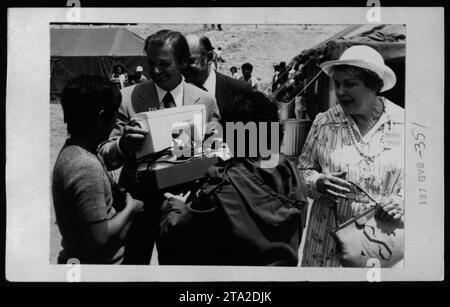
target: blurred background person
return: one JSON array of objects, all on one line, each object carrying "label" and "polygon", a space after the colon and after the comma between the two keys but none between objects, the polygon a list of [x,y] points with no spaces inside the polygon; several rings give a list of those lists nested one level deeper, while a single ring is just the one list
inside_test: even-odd
[{"label": "blurred background person", "polygon": [[282,86],[277,92],[276,97],[277,100],[283,102],[288,102],[295,98],[298,93],[303,89],[304,85],[304,77],[301,73],[297,73],[293,78],[289,80],[284,84]]},{"label": "blurred background person", "polygon": [[301,93],[295,97],[295,108],[294,110],[296,119],[308,120],[310,119],[308,114],[307,111],[307,97],[306,93]]},{"label": "blurred background person", "polygon": [[286,65],[286,62],[282,61],[279,65],[279,72],[277,81],[279,85],[283,85],[288,79],[288,73]]},{"label": "blurred background person", "polygon": [[131,85],[137,84],[143,82],[147,80],[147,79],[143,73],[143,67],[141,66],[137,66],[136,69],[135,74],[134,74],[132,79],[130,83],[131,83]]},{"label": "blurred background person", "polygon": [[224,63],[226,61],[223,58],[223,51],[221,47],[218,47],[217,50],[213,51],[216,53],[216,58],[218,62]]},{"label": "blurred background person", "polygon": [[233,65],[230,69],[231,77],[234,79],[239,79],[240,77],[238,73],[237,68],[234,66]]},{"label": "blurred background person", "polygon": [[258,80],[254,77],[252,75],[253,69],[253,65],[249,63],[244,63],[241,67],[242,75],[240,79],[238,79],[248,83],[254,91],[258,91],[259,84]]},{"label": "blurred background person", "polygon": [[295,65],[293,65],[291,69],[289,71],[288,75],[288,79],[290,79],[294,78],[294,77],[296,73]]},{"label": "blurred background person", "polygon": [[125,239],[134,215],[143,210],[143,203],[132,198],[130,194],[125,195],[108,175],[102,160],[97,154],[97,148],[99,144],[107,139],[115,123],[121,99],[121,94],[113,83],[106,78],[92,75],[82,75],[69,81],[64,88],[61,101],[68,132],[70,136],[60,151],[53,170],[52,183],[52,192],[57,224],[62,236],[61,244],[63,248],[58,257],[58,264],[66,264],[69,259],[74,258],[79,260],[81,264],[119,264],[123,262]]},{"label": "blurred background person", "polygon": [[113,68],[113,72],[110,76],[110,80],[115,84],[116,84],[119,89],[119,90],[124,88],[124,87],[128,85],[128,77],[124,70],[123,66],[120,64],[116,64]]}]

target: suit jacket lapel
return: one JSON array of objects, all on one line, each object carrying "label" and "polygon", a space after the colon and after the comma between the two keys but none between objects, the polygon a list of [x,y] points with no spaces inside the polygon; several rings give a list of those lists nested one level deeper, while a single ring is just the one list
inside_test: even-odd
[{"label": "suit jacket lapel", "polygon": [[154,82],[150,80],[147,82],[143,83],[137,88],[133,92],[133,107],[136,111],[136,113],[141,112],[145,112],[160,109],[160,105],[158,97],[155,86]]},{"label": "suit jacket lapel", "polygon": [[219,108],[219,111],[222,112],[225,106],[224,100],[226,100],[227,90],[226,81],[220,73],[216,72],[216,101]]},{"label": "suit jacket lapel", "polygon": [[184,82],[183,85],[183,106],[191,105],[197,103],[200,99],[200,97],[196,95],[192,88],[195,85],[189,85],[188,83]]}]

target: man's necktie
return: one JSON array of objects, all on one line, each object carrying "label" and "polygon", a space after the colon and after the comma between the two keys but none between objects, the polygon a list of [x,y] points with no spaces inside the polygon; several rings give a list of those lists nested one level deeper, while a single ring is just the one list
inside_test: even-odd
[{"label": "man's necktie", "polygon": [[169,92],[167,92],[163,98],[162,102],[164,106],[164,108],[169,108],[176,107],[176,105],[173,97],[171,93]]}]

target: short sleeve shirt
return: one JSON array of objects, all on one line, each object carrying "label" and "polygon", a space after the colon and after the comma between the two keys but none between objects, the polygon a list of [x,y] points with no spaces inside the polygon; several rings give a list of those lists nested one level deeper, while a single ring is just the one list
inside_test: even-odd
[{"label": "short sleeve shirt", "polygon": [[116,263],[122,259],[123,253],[123,247],[119,240],[112,240],[100,251],[92,251],[85,242],[83,231],[83,224],[99,222],[113,218],[116,212],[113,206],[113,196],[111,182],[100,160],[93,154],[81,147],[66,143],[60,152],[55,164],[53,172],[52,187],[53,200],[57,223],[62,236],[62,244],[63,250],[60,254],[60,258],[66,259],[73,258],[78,258],[81,263]]}]

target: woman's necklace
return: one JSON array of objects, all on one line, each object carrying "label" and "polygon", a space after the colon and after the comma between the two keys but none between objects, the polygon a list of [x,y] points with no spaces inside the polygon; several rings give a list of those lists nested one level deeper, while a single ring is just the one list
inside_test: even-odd
[{"label": "woman's necklace", "polygon": [[[382,123],[384,124],[378,128],[383,130],[382,135],[380,141],[380,150],[374,153],[370,152],[367,152],[362,149],[361,144],[362,143],[367,146],[368,144],[364,142],[363,141],[359,142],[356,137],[355,130],[349,119],[348,119],[346,123],[347,127],[349,131],[351,141],[360,155],[367,160],[373,161],[375,158],[379,157],[384,150],[385,150],[384,141],[384,137],[387,127],[386,123]],[[382,114],[385,113],[385,107],[384,100],[380,99],[383,104],[383,109]],[[388,122],[390,122],[390,119],[388,119]]]}]

